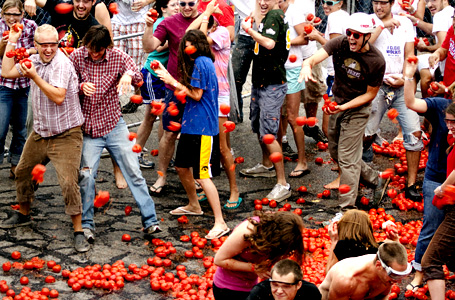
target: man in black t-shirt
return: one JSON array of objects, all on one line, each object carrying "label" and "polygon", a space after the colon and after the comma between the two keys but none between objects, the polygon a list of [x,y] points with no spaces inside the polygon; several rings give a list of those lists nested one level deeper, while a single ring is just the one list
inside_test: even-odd
[{"label": "man in black t-shirt", "polygon": [[[323,111],[330,115],[328,133],[330,155],[339,165],[341,176],[332,185],[346,184],[351,188],[347,193],[339,194],[340,207],[344,209],[355,206],[358,190],[360,176],[369,183],[380,186],[379,174],[362,161],[362,148],[365,129],[371,110],[371,102],[376,96],[382,83],[385,70],[385,61],[380,51],[368,42],[374,29],[372,17],[362,13],[355,13],[350,17],[345,36],[341,36],[329,41],[312,56],[303,62],[299,80],[313,80],[312,73],[312,67],[332,55],[335,72],[333,91],[334,99],[337,104],[332,110],[329,108]],[[375,194],[380,196],[380,192]]]},{"label": "man in black t-shirt", "polygon": [[316,286],[312,283],[302,280],[303,274],[301,269],[297,262],[289,259],[280,260],[272,269],[271,274],[271,279],[263,281],[255,286],[251,291],[247,299],[248,300],[321,300],[321,294]]}]

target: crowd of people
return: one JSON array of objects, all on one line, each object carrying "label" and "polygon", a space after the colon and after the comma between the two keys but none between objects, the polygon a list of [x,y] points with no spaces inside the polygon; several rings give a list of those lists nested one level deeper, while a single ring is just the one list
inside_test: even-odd
[{"label": "crowd of people", "polygon": [[[238,297],[244,299],[299,298],[304,291],[315,299],[370,298],[388,295],[391,285],[411,272],[404,247],[397,242],[396,232],[389,233],[389,241],[377,245],[368,215],[355,209],[360,179],[375,188],[375,199],[380,197],[386,183],[381,173],[368,163],[372,143],[382,143],[380,123],[387,110],[396,108],[401,140],[406,151],[408,174],[405,197],[417,201],[423,200],[416,184],[420,153],[424,147],[419,115],[426,118],[425,128],[430,132],[429,154],[423,183],[424,219],[413,264],[417,274],[407,288],[414,291],[427,281],[432,299],[444,299],[442,266],[454,267],[453,257],[447,252],[453,244],[453,207],[443,200],[455,179],[453,161],[453,140],[455,109],[451,102],[455,87],[454,8],[445,0],[429,0],[426,5],[432,16],[432,23],[424,21],[425,1],[372,0],[372,13],[346,13],[344,1],[323,0],[319,3],[327,16],[326,32],[316,30],[321,20],[315,16],[316,3],[312,0],[230,0],[240,17],[237,37],[234,9],[222,0],[120,0],[114,8],[100,0],[73,0],[69,10],[61,8],[60,0],[5,0],[1,11],[0,32],[1,77],[0,82],[0,152],[3,160],[7,132],[12,126],[12,138],[9,146],[10,178],[15,179],[19,209],[0,223],[0,229],[30,225],[31,204],[39,184],[32,175],[34,166],[51,162],[55,168],[65,203],[65,213],[71,217],[74,229],[74,246],[77,252],[87,252],[96,237],[94,210],[95,181],[102,151],[108,151],[112,159],[117,188],[129,187],[140,210],[144,234],[148,237],[161,232],[153,196],[159,197],[166,190],[168,170],[172,160],[189,202],[169,212],[173,215],[202,215],[201,201],[208,200],[215,219],[206,239],[218,238],[232,231],[224,221],[222,208],[237,209],[241,203],[227,121],[244,122],[242,89],[252,62],[252,81],[249,119],[262,151],[261,163],[238,172],[245,177],[276,177],[276,183],[265,197],[280,202],[292,196],[288,178],[299,178],[311,173],[305,157],[305,135],[323,143],[328,142],[328,148],[339,175],[324,187],[335,190],[346,184],[350,190],[339,194],[340,209],[346,212],[342,219],[330,224],[332,247],[325,280],[318,289],[303,280],[299,264],[303,258],[302,217],[289,213],[259,214],[244,221],[237,226],[217,253],[214,263],[219,266],[214,278],[215,299]],[[140,169],[155,167],[140,150],[138,154],[131,150],[136,143],[144,147],[159,116],[158,177],[152,185],[148,187]],[[140,94],[147,109],[135,139],[127,139],[129,132],[122,115],[138,109],[133,101],[121,108],[119,94]],[[333,102],[323,107],[322,127],[297,124],[301,102],[307,118],[315,117],[324,94]],[[223,207],[212,178],[220,174],[221,163],[229,180],[230,196]],[[39,6],[50,15],[49,24],[39,25],[24,17],[25,11],[32,17]],[[286,177],[282,154],[298,159],[296,168]],[[286,134],[288,124],[292,130],[297,152],[290,148]],[[138,33],[144,35],[114,42],[113,36]],[[416,36],[417,28],[434,38],[432,43]],[[423,98],[415,98],[418,81]],[[258,278],[270,279],[256,286]]]}]

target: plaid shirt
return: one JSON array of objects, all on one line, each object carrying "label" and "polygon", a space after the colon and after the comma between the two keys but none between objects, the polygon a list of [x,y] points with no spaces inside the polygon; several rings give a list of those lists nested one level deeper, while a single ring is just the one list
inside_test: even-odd
[{"label": "plaid shirt", "polygon": [[[54,87],[67,89],[63,103],[59,105],[50,100],[38,86],[33,81],[30,89],[33,108],[33,128],[36,133],[43,137],[49,137],[57,135],[75,127],[81,126],[84,121],[80,106],[78,93],[79,87],[76,74],[72,64],[63,52],[57,50],[57,52],[53,59],[48,63],[43,63],[38,54],[30,56],[31,61],[35,66],[38,75],[45,81]],[[19,64],[16,64],[16,68],[20,74]]]},{"label": "plaid shirt", "polygon": [[[21,22],[24,26],[23,32],[17,42],[16,49],[23,47],[27,49],[34,47],[34,34],[37,27],[37,24],[33,21],[24,18]],[[18,78],[14,79],[10,79],[4,78],[0,76],[0,85],[13,89],[25,88],[30,86],[30,79],[23,77]],[[4,31],[10,30],[8,26],[2,18],[0,21],[0,34],[3,34]],[[0,73],[1,71],[1,66],[3,55],[0,59]]]},{"label": "plaid shirt", "polygon": [[117,88],[120,78],[126,73],[132,77],[132,85],[137,86],[142,80],[142,75],[135,63],[129,55],[117,48],[107,49],[104,58],[98,62],[94,62],[89,56],[86,47],[80,47],[71,54],[70,59],[73,63],[80,83],[90,82],[95,84],[96,90],[92,96],[85,96],[80,90],[80,100],[85,122],[82,128],[84,132],[94,138],[102,137],[112,131],[117,124],[121,116],[121,108]]}]

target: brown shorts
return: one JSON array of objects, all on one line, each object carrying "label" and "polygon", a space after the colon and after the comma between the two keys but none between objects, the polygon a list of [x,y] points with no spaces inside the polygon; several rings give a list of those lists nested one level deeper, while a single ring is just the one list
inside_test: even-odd
[{"label": "brown shorts", "polygon": [[305,82],[305,88],[301,94],[301,103],[318,103],[322,100],[322,96],[326,93],[327,89],[325,82],[325,78],[323,77],[321,65],[319,64],[312,67],[312,75],[316,82],[311,81]]}]

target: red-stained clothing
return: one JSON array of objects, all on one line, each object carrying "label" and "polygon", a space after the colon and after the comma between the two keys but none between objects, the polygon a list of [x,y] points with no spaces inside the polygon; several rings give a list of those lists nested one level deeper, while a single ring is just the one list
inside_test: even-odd
[{"label": "red-stained clothing", "polygon": [[105,56],[98,62],[94,62],[89,56],[86,47],[80,47],[71,54],[70,58],[74,65],[80,83],[90,82],[95,84],[96,90],[92,96],[85,96],[80,90],[80,100],[85,122],[82,128],[84,133],[89,135],[93,138],[101,137],[109,133],[117,124],[121,116],[121,110],[117,88],[120,78],[126,73],[132,77],[132,85],[137,86],[142,80],[142,74],[130,56],[120,50],[115,48],[106,50]]},{"label": "red-stained clothing", "polygon": [[[451,172],[455,170],[455,147],[453,147],[447,157],[447,178],[451,173]],[[447,139],[448,144],[451,145],[454,143],[455,143],[455,139],[451,133],[449,132]]]},{"label": "red-stained clothing", "polygon": [[[221,26],[226,27],[230,26],[234,26],[235,22],[234,21],[234,12],[232,8],[223,0],[217,0],[217,4],[219,4],[219,8],[223,13],[224,14],[214,13],[213,15],[218,21]],[[206,9],[207,5],[211,2],[209,1],[202,1],[202,0],[198,2],[198,12],[203,13]]]},{"label": "red-stained clothing", "polygon": [[449,86],[451,84],[455,81],[455,39],[454,30],[453,26],[451,26],[448,31],[446,37],[441,46],[443,48],[448,50],[445,67],[445,69],[443,81],[445,86]]}]

